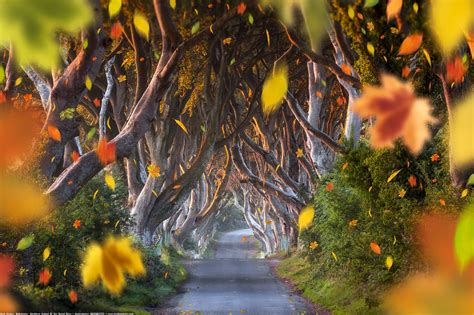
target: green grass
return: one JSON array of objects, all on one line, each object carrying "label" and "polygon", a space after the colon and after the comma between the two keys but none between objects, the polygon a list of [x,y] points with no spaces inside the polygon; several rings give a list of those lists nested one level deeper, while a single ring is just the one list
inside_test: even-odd
[{"label": "green grass", "polygon": [[298,255],[295,255],[285,259],[278,265],[277,272],[280,277],[290,280],[302,294],[306,298],[310,300],[314,303],[320,305],[329,310],[335,315],[342,314],[379,314],[380,310],[376,308],[370,308],[363,297],[359,293],[356,288],[345,282],[332,279],[317,279],[313,271],[314,267],[302,257]]}]

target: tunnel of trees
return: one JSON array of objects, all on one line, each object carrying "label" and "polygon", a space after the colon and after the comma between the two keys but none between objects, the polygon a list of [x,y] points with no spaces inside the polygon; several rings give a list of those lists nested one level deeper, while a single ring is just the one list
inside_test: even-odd
[{"label": "tunnel of trees", "polygon": [[[350,207],[365,215],[342,214],[344,227],[362,225],[367,216],[391,207],[405,211],[384,215],[379,230],[369,224],[367,233],[382,233],[382,227],[391,229],[388,244],[396,237],[405,256],[412,241],[406,211],[432,200],[459,210],[468,193],[474,171],[473,155],[457,160],[453,137],[455,106],[472,91],[473,53],[472,17],[467,17],[467,30],[455,44],[439,43],[429,21],[431,1],[304,1],[209,1],[173,0],[73,1],[63,6],[52,0],[39,0],[50,13],[11,4],[11,11],[1,13],[1,25],[17,25],[11,15],[32,21],[24,28],[31,33],[48,13],[62,32],[43,28],[45,42],[25,35],[29,45],[15,41],[16,28],[0,31],[2,58],[0,72],[2,115],[14,123],[0,127],[11,139],[1,144],[13,148],[2,156],[3,189],[21,177],[43,190],[32,202],[44,205],[45,211],[65,216],[82,197],[91,203],[121,192],[127,195],[120,203],[125,230],[139,238],[144,247],[159,243],[187,253],[186,242],[193,241],[195,254],[202,253],[226,219],[238,215],[250,227],[267,255],[299,248],[313,261],[344,259],[343,255],[319,242],[334,222],[324,203]],[[57,52],[41,63],[27,52],[53,40]],[[314,228],[302,233],[299,224],[300,211],[309,205],[315,209]],[[416,98],[430,106],[420,105],[417,113],[405,113],[404,104]],[[465,146],[474,148],[472,126],[463,133]],[[267,108],[265,99],[276,95],[285,93],[273,108]],[[33,149],[18,163],[16,152],[33,143]],[[350,181],[364,192],[356,199],[354,189],[343,186]],[[409,260],[400,263],[399,276],[407,274]],[[21,229],[10,233],[16,241],[24,234]],[[19,119],[11,110],[23,113]],[[341,248],[357,244],[340,243]],[[23,257],[29,266],[36,264]],[[382,112],[392,105],[391,113]]]}]

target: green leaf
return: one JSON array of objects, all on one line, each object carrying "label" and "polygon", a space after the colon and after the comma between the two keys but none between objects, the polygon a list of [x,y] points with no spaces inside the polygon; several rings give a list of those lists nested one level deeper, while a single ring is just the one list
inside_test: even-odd
[{"label": "green leaf", "polygon": [[3,65],[0,65],[0,84],[3,84],[5,81],[5,71]]},{"label": "green leaf", "polygon": [[191,32],[191,34],[194,34],[199,31],[200,27],[200,22],[196,22],[192,27]]},{"label": "green leaf", "polygon": [[21,1],[1,1],[0,20],[0,45],[7,46],[11,43],[15,49],[15,58],[19,64],[24,65],[34,64],[45,70],[49,70],[58,64],[59,60],[59,42],[56,36],[51,36],[58,32],[62,32],[73,35],[77,34],[80,30],[92,21],[93,14],[87,0],[25,0]]},{"label": "green leaf", "polygon": [[365,0],[364,6],[365,8],[369,8],[373,7],[378,4],[379,0]]},{"label": "green leaf", "polygon": [[254,18],[252,14],[250,12],[248,15],[248,19],[249,23],[253,25],[254,21]]},{"label": "green leaf", "polygon": [[24,250],[30,247],[32,244],[35,238],[33,234],[31,234],[27,236],[22,238],[18,243],[16,249],[19,250]]},{"label": "green leaf", "polygon": [[89,131],[86,136],[86,140],[88,140],[93,139],[91,138],[95,135],[96,131],[96,128],[94,127],[92,127]]},{"label": "green leaf", "polygon": [[471,174],[468,179],[467,185],[472,186],[474,186],[474,174]]},{"label": "green leaf", "polygon": [[467,266],[474,256],[474,204],[469,204],[464,210],[460,217],[456,228],[455,237],[455,253],[458,264],[461,271]]}]

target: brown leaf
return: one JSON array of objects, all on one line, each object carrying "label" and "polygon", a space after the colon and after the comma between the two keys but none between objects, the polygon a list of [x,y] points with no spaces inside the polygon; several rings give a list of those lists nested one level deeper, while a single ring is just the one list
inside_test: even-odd
[{"label": "brown leaf", "polygon": [[379,87],[369,86],[364,88],[363,94],[355,103],[354,110],[363,118],[367,118],[372,116],[376,116],[376,123],[370,128],[371,140],[372,146],[376,148],[389,148],[393,147],[394,141],[399,138],[402,138],[404,143],[413,154],[419,154],[423,146],[424,142],[430,139],[430,132],[427,124],[435,122],[435,120],[431,115],[431,107],[426,99],[416,97],[412,84],[402,82],[392,75],[382,75],[381,80],[382,85]]}]

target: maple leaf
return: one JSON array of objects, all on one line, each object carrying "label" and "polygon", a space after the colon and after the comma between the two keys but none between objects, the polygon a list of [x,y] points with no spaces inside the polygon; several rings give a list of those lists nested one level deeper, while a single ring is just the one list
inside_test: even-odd
[{"label": "maple leaf", "polygon": [[431,161],[435,162],[439,161],[440,157],[438,153],[434,153],[431,157]]},{"label": "maple leaf", "polygon": [[81,221],[77,219],[76,219],[73,224],[73,227],[77,229],[79,229],[81,226]]},{"label": "maple leaf", "polygon": [[52,277],[52,273],[50,272],[48,268],[44,268],[44,269],[40,271],[39,276],[39,280],[38,282],[43,285],[46,286],[49,282]]},{"label": "maple leaf", "polygon": [[241,4],[240,2],[237,8],[237,14],[242,15],[244,14],[246,10],[246,6],[245,3],[241,2]]},{"label": "maple leaf", "polygon": [[115,161],[116,157],[116,147],[114,143],[108,143],[106,138],[102,138],[99,142],[97,146],[96,153],[99,159],[103,165],[106,165]]},{"label": "maple leaf", "polygon": [[354,103],[354,110],[363,118],[376,117],[376,123],[370,128],[371,140],[372,146],[376,148],[392,148],[396,139],[402,138],[404,143],[413,154],[419,154],[422,149],[425,142],[431,138],[428,124],[436,121],[431,115],[431,108],[427,99],[415,97],[413,85],[409,82],[405,83],[400,81],[395,76],[384,74],[381,78],[382,85],[379,87],[369,86],[364,88],[364,94]]},{"label": "maple leaf", "polygon": [[449,84],[453,82],[457,84],[461,83],[463,81],[464,75],[467,69],[464,65],[462,61],[461,57],[457,56],[455,58],[451,60],[446,63],[446,80]]},{"label": "maple leaf", "polygon": [[417,179],[414,175],[410,175],[409,180],[408,178],[408,182],[410,186],[411,187],[416,187],[417,185]]},{"label": "maple leaf", "polygon": [[148,171],[151,176],[156,178],[160,176],[160,167],[156,165],[152,164],[150,164],[147,168]]},{"label": "maple leaf", "polygon": [[299,158],[303,157],[303,150],[300,148],[298,148],[296,152],[296,157]]},{"label": "maple leaf", "polygon": [[309,248],[313,250],[315,250],[318,246],[319,245],[317,241],[313,241],[309,244]]}]

